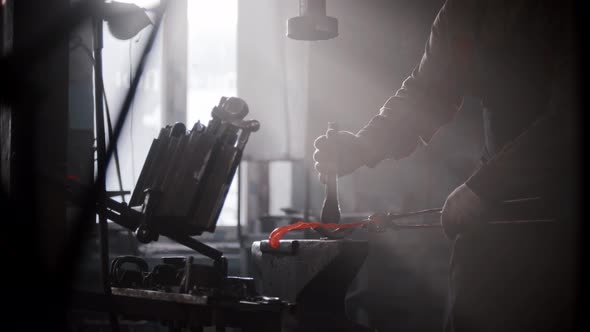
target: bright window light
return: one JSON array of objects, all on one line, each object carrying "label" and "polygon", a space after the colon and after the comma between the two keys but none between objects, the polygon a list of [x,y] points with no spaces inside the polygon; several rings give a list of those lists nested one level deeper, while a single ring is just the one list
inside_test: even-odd
[{"label": "bright window light", "polygon": [[237,0],[216,0],[214,1],[188,1],[189,41],[188,67],[189,72],[188,110],[187,118],[189,123],[193,123],[199,120],[206,123],[210,118],[210,113],[213,106],[217,105],[221,96],[236,96],[237,28]]},{"label": "bright window light", "polygon": [[[189,42],[188,46],[188,62],[187,121],[190,126],[199,120],[206,125],[211,118],[211,111],[213,106],[217,105],[221,96],[236,96],[237,28],[237,13],[238,7],[237,0],[200,0],[198,1],[188,1]],[[232,226],[237,224],[237,212],[238,204],[237,181],[234,181],[227,196],[225,203],[217,224],[221,226]]]}]

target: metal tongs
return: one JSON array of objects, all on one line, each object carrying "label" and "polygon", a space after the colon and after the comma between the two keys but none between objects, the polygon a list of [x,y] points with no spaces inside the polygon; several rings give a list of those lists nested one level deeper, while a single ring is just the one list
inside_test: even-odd
[{"label": "metal tongs", "polygon": [[[529,224],[552,223],[558,221],[553,218],[546,218],[541,208],[541,199],[537,197],[528,198],[505,201],[502,204],[503,210],[498,208],[501,212],[487,216],[486,221],[483,225],[504,225]],[[398,230],[403,229],[441,228],[440,222],[415,224],[403,224],[395,222],[397,220],[410,217],[428,214],[440,214],[443,208],[428,209],[403,213],[376,213],[363,221],[368,222],[363,226],[370,232],[383,232],[388,229]],[[524,210],[519,214],[515,213],[519,209]]]},{"label": "metal tongs", "polygon": [[375,213],[373,214],[363,221],[367,222],[364,227],[370,232],[383,232],[388,229],[405,229],[428,228],[437,228],[441,227],[440,223],[407,224],[396,223],[395,220],[427,214],[440,214],[443,208],[431,208],[433,209],[428,209],[403,213]]},{"label": "metal tongs", "polygon": [[[487,221],[482,225],[502,225],[531,224],[552,223],[559,221],[553,218],[546,218],[548,214],[543,211],[542,206],[542,200],[537,197],[504,201],[501,205],[504,209],[499,209],[500,212],[487,216]],[[435,214],[440,215],[442,208],[427,209],[402,213],[388,212],[378,212],[361,221],[366,223],[361,227],[369,232],[379,233],[389,230],[415,229],[438,228],[442,228],[441,222],[421,223],[400,223],[396,220],[428,214]],[[343,228],[332,231],[330,235],[332,239],[344,238],[352,233],[355,228]],[[521,210],[523,210],[519,213],[515,213]]]},{"label": "metal tongs", "polygon": [[[434,208],[432,209],[428,209],[403,213],[395,213],[391,212],[385,213],[381,212],[375,213],[363,220],[359,221],[359,223],[364,223],[362,228],[370,232],[383,232],[388,229],[405,229],[428,228],[435,228],[440,227],[440,223],[418,224],[400,224],[393,222],[395,220],[433,213],[440,214],[443,208]],[[342,239],[350,235],[356,228],[338,228],[330,232],[326,231],[320,232],[324,238],[333,239]]]}]

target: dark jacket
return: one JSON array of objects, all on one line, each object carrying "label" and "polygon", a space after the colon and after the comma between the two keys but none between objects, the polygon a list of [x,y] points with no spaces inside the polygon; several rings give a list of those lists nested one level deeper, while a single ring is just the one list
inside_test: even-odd
[{"label": "dark jacket", "polygon": [[482,197],[492,201],[521,197],[562,195],[556,193],[572,190],[574,169],[578,163],[575,144],[579,141],[576,122],[577,100],[575,69],[576,61],[571,7],[560,1],[502,0],[447,0],[436,17],[422,59],[394,96],[389,99],[381,110],[358,134],[375,146],[375,156],[367,166],[372,166],[386,158],[399,159],[411,153],[420,142],[427,144],[439,127],[450,121],[461,106],[463,96],[473,96],[481,99],[484,110],[485,145],[482,166],[467,181],[467,185]]}]

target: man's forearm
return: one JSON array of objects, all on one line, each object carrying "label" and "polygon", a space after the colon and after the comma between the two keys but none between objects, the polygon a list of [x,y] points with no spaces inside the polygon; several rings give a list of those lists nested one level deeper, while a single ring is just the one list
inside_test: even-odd
[{"label": "man's forearm", "polygon": [[439,12],[434,22],[421,60],[393,97],[389,99],[381,110],[357,135],[366,141],[367,145],[373,147],[375,153],[367,165],[371,167],[381,160],[390,158],[399,159],[412,153],[420,141],[428,142],[439,127],[450,121],[461,105],[462,99],[464,79],[471,66],[471,47],[475,33],[476,26],[473,3],[463,1],[447,0]]},{"label": "man's forearm", "polygon": [[[408,156],[413,152],[420,142],[427,143],[441,126],[451,121],[461,105],[462,99],[459,83],[452,79],[460,76],[451,74],[453,66],[432,64],[439,61],[442,56],[436,53],[433,49],[444,48],[436,45],[446,41],[446,37],[439,40],[431,36],[421,62],[404,82],[395,95],[389,98],[380,111],[357,135],[366,139],[374,148],[376,153],[367,166],[371,166],[382,160],[390,158],[399,159]],[[433,29],[441,27],[435,25]],[[441,79],[447,77],[446,81]],[[440,22],[439,18],[435,23]]]},{"label": "man's forearm", "polygon": [[[358,136],[366,140],[369,146],[374,150],[373,158],[366,164],[371,167],[380,161],[387,158],[399,159],[411,154],[421,142],[425,143],[429,141],[438,128],[450,120],[456,109],[437,112],[431,110],[437,106],[431,105],[420,105],[409,98],[405,98],[397,95],[390,98],[381,109],[379,114],[372,118],[370,122],[357,133]],[[439,104],[437,108],[443,108]],[[446,115],[446,117],[440,117],[440,115]]]}]

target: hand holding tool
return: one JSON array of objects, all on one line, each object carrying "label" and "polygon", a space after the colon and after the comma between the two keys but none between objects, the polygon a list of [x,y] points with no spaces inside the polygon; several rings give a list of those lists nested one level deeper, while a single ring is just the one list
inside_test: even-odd
[{"label": "hand holding tool", "polygon": [[[325,174],[325,197],[320,217],[321,223],[326,224],[330,223],[337,224],[340,222],[341,216],[338,194],[338,177],[337,173]],[[354,230],[350,229],[338,229],[331,231],[325,228],[314,228],[321,235],[329,239],[340,239],[350,234]],[[337,124],[333,122],[330,122],[326,134],[327,138],[335,139],[338,134],[339,129]],[[340,156],[336,155],[333,159],[337,163]]]}]

